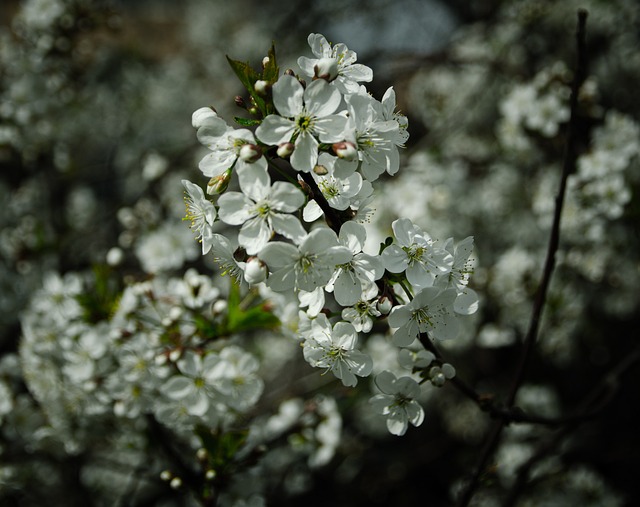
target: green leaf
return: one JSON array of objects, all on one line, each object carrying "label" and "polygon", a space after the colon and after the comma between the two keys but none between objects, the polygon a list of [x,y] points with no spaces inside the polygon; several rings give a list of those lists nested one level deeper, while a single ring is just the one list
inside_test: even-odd
[{"label": "green leaf", "polygon": [[232,281],[227,302],[227,315],[226,332],[230,334],[259,329],[276,329],[280,324],[279,319],[262,302],[256,305],[244,308],[242,303],[239,284]]},{"label": "green leaf", "polygon": [[250,127],[260,125],[262,121],[257,119],[250,119],[238,117],[234,117],[234,120],[240,125],[244,127]]},{"label": "green leaf", "polygon": [[114,312],[119,302],[122,290],[119,278],[115,276],[111,267],[105,264],[95,264],[92,269],[93,273],[93,287],[85,292],[75,297],[84,311],[84,317],[87,322],[95,323],[109,319]]},{"label": "green leaf", "polygon": [[203,446],[207,451],[209,455],[210,463],[217,471],[222,472],[228,468],[237,453],[245,445],[248,435],[248,430],[231,430],[223,433],[213,432],[204,426],[201,425],[196,427],[195,431],[201,440]]},{"label": "green leaf", "polygon": [[254,100],[256,105],[264,117],[267,115],[267,107],[264,98],[255,91],[254,83],[263,77],[250,67],[249,63],[231,59],[228,55],[227,59],[234,72]]},{"label": "green leaf", "polygon": [[[275,83],[279,76],[279,68],[277,64],[275,49],[273,42],[268,54],[268,60],[264,66],[261,74],[256,71],[246,62],[234,60],[227,56],[227,59],[231,67],[254,101],[262,116],[264,117],[275,112],[275,108],[271,97],[265,97],[257,93],[254,86],[256,81],[263,80],[271,85]],[[248,126],[252,126],[257,124],[252,124],[246,125],[238,121],[241,125]]]}]

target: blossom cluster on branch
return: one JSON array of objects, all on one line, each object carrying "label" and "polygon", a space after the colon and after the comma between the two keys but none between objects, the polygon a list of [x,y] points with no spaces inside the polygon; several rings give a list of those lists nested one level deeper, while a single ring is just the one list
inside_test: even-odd
[{"label": "blossom cluster on branch", "polygon": [[[390,87],[378,102],[361,83],[372,81],[372,70],[356,61],[356,54],[343,44],[332,45],[321,34],[311,34],[307,39],[315,58],[299,57],[300,75],[289,70],[280,76],[273,47],[264,61],[261,75],[235,59],[229,62],[247,89],[250,98],[248,105],[241,96],[235,101],[253,114],[251,118],[236,118],[237,124],[256,126],[255,131],[229,126],[211,107],[195,110],[192,122],[200,142],[210,150],[198,164],[204,176],[211,178],[206,189],[216,203],[207,198],[201,187],[184,179],[188,217],[206,255],[211,250],[218,264],[238,282],[254,287],[259,283],[308,309],[301,315],[298,330],[305,358],[311,365],[332,372],[346,386],[357,386],[358,377],[368,377],[374,368],[372,359],[357,346],[378,323],[394,328],[393,343],[399,347],[420,347],[420,333],[441,340],[456,338],[459,318],[477,311],[478,297],[468,286],[473,240],[472,236],[455,245],[452,237],[440,243],[405,217],[392,222],[393,233],[376,254],[365,252],[367,223],[374,211],[368,207],[374,189],[371,183],[383,175],[392,176],[399,172],[399,150],[408,138],[407,118],[396,110],[395,91]],[[419,425],[423,419],[393,408],[413,401],[407,393],[420,390],[411,373],[426,381],[430,367],[412,366],[399,384],[403,386],[386,411],[389,431],[400,436],[406,432],[408,421]],[[219,234],[217,220],[229,226],[224,234]],[[240,192],[229,190],[236,177]],[[270,171],[283,179],[273,183]],[[413,390],[407,390],[406,383],[415,383]],[[387,391],[394,385],[384,380]],[[393,373],[382,372],[383,380]]]}]

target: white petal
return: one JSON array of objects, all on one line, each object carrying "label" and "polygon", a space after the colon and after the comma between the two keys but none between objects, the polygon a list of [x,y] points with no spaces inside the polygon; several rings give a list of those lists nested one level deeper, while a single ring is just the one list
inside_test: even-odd
[{"label": "white petal", "polygon": [[271,189],[269,201],[272,203],[272,207],[279,211],[290,213],[300,208],[305,203],[305,197],[301,190],[291,183],[279,181],[275,183]]},{"label": "white petal", "polygon": [[292,167],[298,171],[309,172],[316,166],[318,156],[318,142],[311,134],[302,132],[297,139],[295,143],[295,148],[293,153],[290,158]]},{"label": "white petal", "polygon": [[274,104],[278,112],[284,117],[296,117],[303,111],[303,100],[304,90],[300,82],[294,77],[285,74],[279,78],[277,82],[273,85],[273,98]]},{"label": "white petal", "polygon": [[334,295],[337,302],[342,306],[351,306],[357,303],[360,299],[362,292],[362,287],[360,282],[356,277],[353,271],[342,269],[334,283]]},{"label": "white petal", "polygon": [[269,115],[262,121],[261,125],[256,128],[256,136],[259,140],[268,145],[276,145],[290,141],[295,129],[295,122],[277,115]]},{"label": "white petal", "polygon": [[478,296],[476,292],[469,288],[465,288],[462,293],[457,296],[454,305],[454,311],[459,314],[464,315],[470,315],[476,312],[478,308],[479,304]]},{"label": "white petal", "polygon": [[308,223],[315,221],[323,215],[323,211],[322,210],[315,200],[310,200],[304,208],[303,211],[303,220]]},{"label": "white petal", "polygon": [[385,268],[392,273],[401,273],[407,268],[408,262],[407,254],[397,245],[391,245],[382,251],[381,258]]},{"label": "white petal", "polygon": [[408,427],[408,421],[406,413],[404,410],[395,410],[387,416],[387,427],[389,432],[394,435],[401,436],[405,434]]},{"label": "white petal", "polygon": [[269,195],[271,182],[270,178],[266,169],[253,164],[248,164],[243,167],[242,171],[238,171],[238,178],[240,187],[243,193],[256,202],[265,198]]},{"label": "white petal", "polygon": [[[323,79],[318,79],[309,84],[304,92],[304,99],[307,111],[313,116],[322,117],[333,114],[339,106],[342,100],[342,96],[338,90],[330,85]],[[346,122],[346,118],[343,120]]]},{"label": "white petal", "polygon": [[221,220],[230,225],[240,225],[253,216],[251,209],[254,203],[243,194],[239,192],[227,192],[220,197],[218,201],[219,206],[219,216]]},{"label": "white petal", "polygon": [[238,237],[239,244],[246,248],[247,254],[252,255],[258,254],[265,246],[269,241],[272,235],[272,231],[268,226],[265,220],[259,217],[255,217],[245,222],[240,231]]},{"label": "white petal", "polygon": [[277,213],[271,214],[271,223],[275,232],[284,236],[298,244],[306,236],[306,232],[299,220],[295,216]]},{"label": "white petal", "polygon": [[274,271],[281,267],[287,266],[292,267],[296,262],[299,257],[299,253],[297,248],[291,244],[275,241],[266,245],[258,255],[258,257],[262,260]]}]

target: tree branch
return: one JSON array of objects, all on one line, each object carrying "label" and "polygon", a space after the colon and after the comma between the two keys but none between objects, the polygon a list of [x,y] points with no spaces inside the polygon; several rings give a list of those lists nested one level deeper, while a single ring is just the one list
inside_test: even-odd
[{"label": "tree branch", "polygon": [[[575,171],[576,159],[576,136],[578,124],[578,92],[586,76],[586,59],[585,40],[587,11],[581,8],[578,12],[578,18],[576,35],[577,49],[577,64],[572,86],[570,102],[570,118],[569,122],[563,162],[563,169],[559,187],[555,202],[554,215],[543,273],[535,298],[529,325],[517,369],[506,400],[506,407],[510,410],[514,405],[516,395],[524,379],[534,345],[536,341],[543,309],[545,305],[548,288],[555,265],[555,255],[559,247],[561,217],[568,177]],[[479,484],[479,480],[489,461],[500,441],[500,436],[506,423],[505,419],[499,419],[493,426],[486,440],[479,460],[468,485],[460,498],[458,505],[462,507],[468,506]]]}]

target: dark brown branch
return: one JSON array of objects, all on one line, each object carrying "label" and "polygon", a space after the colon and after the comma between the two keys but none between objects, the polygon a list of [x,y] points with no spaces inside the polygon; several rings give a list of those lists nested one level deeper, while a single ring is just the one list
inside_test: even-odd
[{"label": "dark brown branch", "polygon": [[[640,347],[638,347],[630,354],[626,355],[618,365],[596,385],[580,405],[577,414],[591,415],[595,416],[602,412],[618,391],[622,375],[640,360]],[[524,490],[528,481],[532,468],[542,459],[557,449],[563,439],[582,422],[586,420],[586,416],[581,418],[576,417],[572,422],[556,432],[543,442],[534,454],[519,468],[516,480],[510,491],[504,507],[514,506]]]},{"label": "dark brown branch", "polygon": [[[585,39],[587,11],[580,8],[578,12],[578,19],[576,36],[577,44],[577,64],[572,86],[570,102],[570,117],[564,154],[562,175],[555,203],[554,215],[543,273],[535,298],[528,330],[525,337],[518,367],[506,400],[506,407],[510,409],[514,404],[517,393],[524,379],[533,348],[537,339],[538,329],[546,299],[548,288],[555,265],[555,256],[558,249],[560,236],[560,224],[568,176],[575,171],[576,157],[576,141],[578,122],[578,92],[586,76],[586,62]],[[469,483],[463,492],[458,504],[460,506],[468,506],[479,484],[480,478],[499,443],[502,431],[507,422],[500,418],[492,427]]]}]

